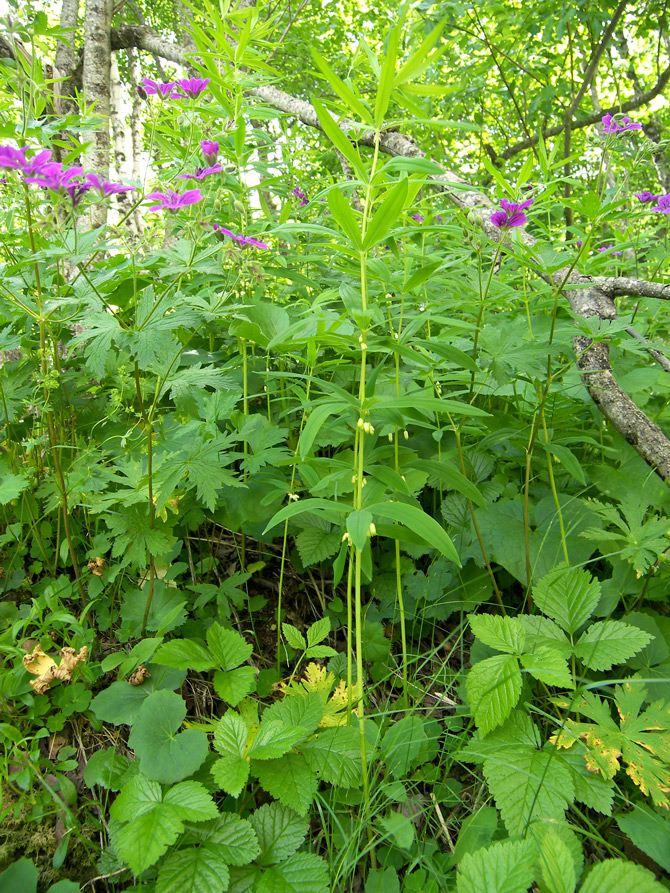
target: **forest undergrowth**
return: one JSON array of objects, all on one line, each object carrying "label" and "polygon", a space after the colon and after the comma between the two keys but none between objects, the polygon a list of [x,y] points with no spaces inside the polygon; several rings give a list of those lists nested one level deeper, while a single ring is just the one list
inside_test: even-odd
[{"label": "forest undergrowth", "polygon": [[[28,60],[3,61],[0,112],[3,228],[0,310],[1,700],[0,889],[14,893],[141,890],[145,893],[324,893],[331,891],[457,893],[651,893],[670,887],[670,646],[668,485],[606,417],[581,360],[605,343],[619,383],[654,427],[669,431],[666,282],[670,196],[658,190],[653,160],[666,145],[651,142],[635,115],[603,113],[567,166],[562,143],[542,139],[507,167],[480,155],[490,202],[450,203],[441,161],[386,153],[381,141],[398,126],[398,107],[418,102],[441,53],[443,21],[407,46],[404,15],[352,78],[314,51],[313,69],[327,98],[309,97],[320,130],[321,148],[293,130],[290,117],[250,94],[252,73],[268,74],[273,31],[251,8],[239,10],[225,66],[213,51],[229,33],[217,9],[206,0],[190,23],[189,70],[166,79],[150,66],[141,82],[145,167],[137,179],[90,167],[86,151],[101,123],[84,104],[68,118],[54,116],[39,49],[60,36],[41,25]],[[640,281],[616,300],[616,314],[574,310],[581,290]],[[448,181],[453,194],[470,195],[475,187]],[[461,122],[463,133],[478,135],[481,124]],[[358,121],[360,141],[341,122]]]}]

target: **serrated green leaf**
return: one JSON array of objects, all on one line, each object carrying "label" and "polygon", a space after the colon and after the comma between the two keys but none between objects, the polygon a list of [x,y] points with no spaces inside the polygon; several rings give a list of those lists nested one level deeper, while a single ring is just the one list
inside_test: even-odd
[{"label": "serrated green leaf", "polygon": [[336,554],[340,547],[341,537],[339,533],[329,532],[312,526],[300,532],[296,538],[296,544],[303,566],[307,567],[326,560]]},{"label": "serrated green leaf", "polygon": [[561,751],[560,759],[569,769],[575,789],[575,799],[588,807],[608,816],[612,814],[614,791],[614,786],[612,781],[604,778],[600,775],[589,771],[586,765],[583,753],[570,751]]},{"label": "serrated green leaf", "polygon": [[643,630],[621,621],[607,620],[594,623],[581,635],[574,649],[575,656],[591,669],[603,671],[611,669],[614,665],[624,663],[635,654],[643,649],[651,640],[652,636]]},{"label": "serrated green leaf", "polygon": [[211,774],[216,784],[234,798],[238,797],[246,784],[250,773],[250,764],[245,758],[229,754],[217,760],[211,767]]},{"label": "serrated green leaf", "polygon": [[237,630],[226,629],[217,623],[213,623],[206,632],[207,643],[210,651],[220,669],[226,671],[233,670],[248,660],[253,650],[252,644],[248,643]]},{"label": "serrated green leaf", "polygon": [[539,841],[537,862],[540,874],[541,888],[548,893],[574,893],[576,885],[576,874],[572,854],[569,848],[556,831],[548,827]]},{"label": "serrated green leaf", "polygon": [[545,646],[540,646],[532,653],[523,654],[520,659],[523,668],[535,678],[548,685],[571,689],[575,686],[566,660],[556,649]]},{"label": "serrated green leaf", "polygon": [[164,784],[171,784],[181,780],[196,771],[206,758],[209,748],[206,734],[198,729],[187,729],[177,733],[186,715],[186,706],[182,698],[173,692],[159,691],[149,696],[141,707],[128,740],[129,746],[134,749],[140,761],[141,771],[149,778]]},{"label": "serrated green leaf", "polygon": [[[351,727],[340,726],[326,729],[315,735],[302,745],[301,750],[310,768],[324,781],[333,785],[347,788],[360,786],[362,782],[362,770],[359,731]],[[425,733],[419,743],[419,748],[426,738]],[[397,752],[391,759],[399,759]]]},{"label": "serrated green leaf", "polygon": [[301,726],[287,726],[282,722],[272,719],[268,720],[264,718],[247,752],[247,757],[262,760],[277,759],[285,754],[299,742],[306,739],[308,732]]},{"label": "serrated green leaf", "polygon": [[205,672],[214,668],[216,664],[213,656],[208,649],[198,642],[186,639],[175,639],[162,645],[155,654],[153,661],[157,664],[183,670],[190,669],[199,672]]},{"label": "serrated green leaf", "polygon": [[277,701],[263,713],[263,722],[271,720],[280,722],[287,726],[299,726],[303,728],[306,736],[311,735],[317,728],[323,716],[326,692],[323,696],[319,691],[310,691],[300,695],[286,697],[281,701]]},{"label": "serrated green leaf", "polygon": [[646,869],[622,859],[607,859],[591,867],[580,889],[580,893],[636,893],[663,893],[667,889],[655,880],[654,875]]},{"label": "serrated green leaf", "polygon": [[118,854],[129,866],[135,875],[140,875],[155,863],[176,840],[183,829],[183,823],[173,809],[162,804],[158,805],[134,819],[122,827],[114,839],[114,847]]},{"label": "serrated green leaf", "polygon": [[522,678],[517,658],[512,655],[501,654],[485,659],[471,668],[466,679],[466,690],[476,723],[481,732],[485,734],[503,723],[517,704],[521,692]]},{"label": "serrated green leaf", "polygon": [[456,889],[458,893],[525,893],[533,882],[535,853],[533,842],[529,840],[497,842],[488,847],[465,855],[458,866],[457,883]]},{"label": "serrated green leaf", "polygon": [[573,634],[592,614],[601,596],[601,587],[599,582],[591,578],[587,571],[582,568],[561,565],[545,574],[533,587],[533,596],[537,607],[545,614],[557,622],[566,632]]},{"label": "serrated green leaf", "polygon": [[162,790],[158,783],[149,779],[144,775],[140,773],[129,780],[124,786],[112,805],[110,811],[111,817],[118,821],[127,822],[151,810],[162,801]]},{"label": "serrated green leaf", "polygon": [[523,834],[530,823],[536,819],[550,819],[561,820],[574,799],[574,790],[570,773],[553,751],[538,751],[530,747],[520,745],[513,748],[506,748],[497,755],[490,755],[483,764],[483,772],[510,836]]},{"label": "serrated green leaf", "polygon": [[539,647],[549,647],[558,651],[565,658],[570,658],[572,654],[572,647],[565,633],[553,620],[539,615],[523,615],[518,618],[523,625],[526,636],[526,649],[531,652]]},{"label": "serrated green leaf", "polygon": [[168,803],[174,807],[181,818],[187,821],[198,822],[218,817],[218,810],[211,796],[203,784],[195,781],[185,781],[170,787],[163,799],[163,803]]},{"label": "serrated green leaf", "polygon": [[308,648],[304,655],[308,658],[313,658],[320,659],[328,657],[335,657],[340,653],[329,646],[317,645]]},{"label": "serrated green leaf", "polygon": [[215,730],[214,737],[214,747],[222,754],[243,757],[245,753],[248,736],[247,727],[240,715],[229,709],[220,720]]},{"label": "serrated green leaf", "polygon": [[303,853],[296,853],[285,861],[271,867],[265,872],[255,889],[256,893],[328,893],[329,889],[328,876],[328,867],[325,861],[315,854]]},{"label": "serrated green leaf", "polygon": [[670,822],[666,817],[653,810],[645,804],[633,803],[633,811],[626,814],[616,816],[616,821],[622,831],[628,836],[632,843],[652,859],[666,871],[670,873]]},{"label": "serrated green leaf", "polygon": [[256,762],[253,769],[262,787],[269,793],[285,805],[290,806],[300,815],[306,815],[312,802],[318,786],[316,774],[311,771],[304,757],[297,753],[289,753],[279,759]]},{"label": "serrated green leaf", "polygon": [[256,668],[249,666],[243,666],[227,671],[218,671],[214,674],[213,683],[215,690],[221,699],[232,706],[237,706],[255,688],[256,676]]},{"label": "serrated green leaf", "polygon": [[303,635],[295,626],[287,623],[282,623],[282,631],[289,645],[296,650],[304,651],[307,647],[307,644]]},{"label": "serrated green leaf", "polygon": [[228,866],[215,846],[205,844],[201,846],[178,850],[170,855],[161,866],[156,883],[156,893],[224,893],[228,888],[230,879]]},{"label": "serrated green leaf", "polygon": [[249,820],[257,834],[260,847],[260,854],[257,859],[258,864],[265,866],[283,861],[295,853],[302,844],[309,830],[309,824],[308,820],[299,816],[289,807],[277,802],[263,805],[250,816]]},{"label": "serrated green leaf", "polygon": [[525,638],[524,628],[518,618],[488,614],[469,614],[468,618],[473,634],[485,644],[499,651],[510,654],[519,654],[524,650]]},{"label": "serrated green leaf", "polygon": [[197,835],[203,842],[216,849],[226,863],[232,866],[241,866],[255,859],[259,855],[260,849],[257,837],[253,827],[247,819],[243,819],[233,813],[225,812],[215,820],[198,826]]},{"label": "serrated green leaf", "polygon": [[23,491],[29,486],[29,480],[24,474],[3,473],[0,479],[0,505],[6,505],[20,496]]}]

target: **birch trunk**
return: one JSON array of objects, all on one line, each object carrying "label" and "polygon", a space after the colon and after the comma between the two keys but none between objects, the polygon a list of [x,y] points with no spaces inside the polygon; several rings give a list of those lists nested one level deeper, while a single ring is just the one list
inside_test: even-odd
[{"label": "birch trunk", "polygon": [[[93,142],[87,154],[87,165],[105,179],[109,174],[110,137],[109,131],[110,99],[111,39],[111,0],[86,0],[85,23],[85,48],[83,64],[83,87],[87,108],[94,106],[94,112],[100,119],[100,124],[93,133]],[[92,226],[102,226],[106,221],[106,208],[101,202],[92,208]]]},{"label": "birch trunk", "polygon": [[54,77],[63,80],[54,85],[55,95],[55,110],[57,114],[68,115],[76,113],[77,105],[73,98],[73,87],[70,78],[76,66],[76,61],[74,41],[79,15],[79,0],[63,0],[60,18],[60,25],[61,29],[68,31],[68,43],[62,40],[58,41],[55,57],[55,66]]}]

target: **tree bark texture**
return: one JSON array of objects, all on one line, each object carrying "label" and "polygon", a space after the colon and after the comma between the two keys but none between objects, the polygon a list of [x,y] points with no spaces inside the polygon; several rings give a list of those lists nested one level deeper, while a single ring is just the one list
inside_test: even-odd
[{"label": "tree bark texture", "polygon": [[62,40],[58,41],[55,58],[55,66],[54,77],[64,79],[54,86],[57,96],[56,109],[58,114],[66,115],[75,114],[77,109],[76,103],[73,99],[73,85],[70,79],[76,67],[75,34],[79,17],[79,0],[63,0],[61,9],[60,24],[61,29],[68,31],[68,43]]},{"label": "tree bark texture", "polygon": [[[86,0],[85,19],[85,44],[86,50],[84,54],[82,79],[84,95],[89,110],[94,105],[94,112],[100,119],[100,126],[94,131],[93,142],[87,156],[88,166],[105,178],[109,175],[110,133],[109,123],[110,113],[111,48],[111,22],[112,0]],[[106,219],[106,206],[102,203],[94,205],[92,222],[94,226],[104,225]]]}]

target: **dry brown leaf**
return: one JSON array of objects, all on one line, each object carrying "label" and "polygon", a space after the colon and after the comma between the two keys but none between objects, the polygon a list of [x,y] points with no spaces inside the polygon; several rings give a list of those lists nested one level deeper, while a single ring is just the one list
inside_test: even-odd
[{"label": "dry brown leaf", "polygon": [[42,694],[49,690],[52,681],[57,680],[69,682],[72,677],[72,672],[77,665],[85,661],[89,655],[87,646],[82,647],[77,655],[73,648],[65,647],[60,652],[60,664],[57,664],[53,657],[44,652],[39,643],[34,647],[32,654],[24,654],[23,663],[26,670],[38,678],[31,680],[30,685],[37,694]]},{"label": "dry brown leaf", "polygon": [[128,684],[135,686],[142,684],[145,680],[151,676],[151,675],[143,663],[128,677]]},{"label": "dry brown leaf", "polygon": [[97,557],[93,560],[88,561],[87,566],[91,573],[97,576],[101,577],[103,574],[103,570],[106,565],[106,560],[101,557]]}]

